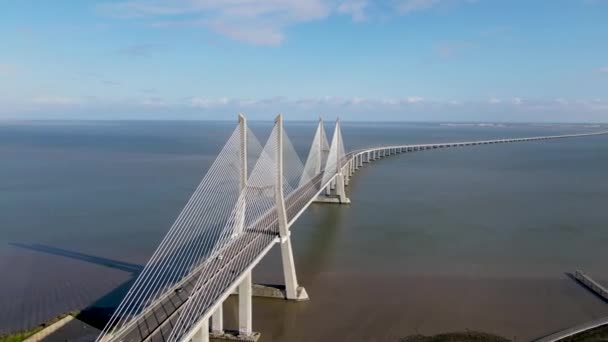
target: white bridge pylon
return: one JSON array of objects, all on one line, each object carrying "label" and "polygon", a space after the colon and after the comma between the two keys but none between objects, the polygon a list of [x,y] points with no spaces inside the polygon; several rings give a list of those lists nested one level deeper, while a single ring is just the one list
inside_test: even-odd
[{"label": "white bridge pylon", "polygon": [[319,193],[334,180],[326,171],[326,166],[330,167],[332,175],[338,168],[345,153],[338,123],[330,147],[321,119],[317,128],[306,164],[302,163],[284,129],[282,116],[278,115],[266,144],[262,146],[247,125],[245,117],[239,114],[239,123],[203,179],[163,240],[101,333],[97,341],[142,341],[162,336],[163,341],[186,341],[191,339],[206,340],[210,333],[220,335],[224,333],[222,303],[231,293],[238,292],[239,306],[239,318],[238,335],[248,338],[252,337],[251,298],[260,287],[252,287],[251,274],[253,268],[275,243],[280,246],[284,285],[258,290],[266,295],[293,300],[308,300],[308,295],[297,279],[291,241],[290,226]]},{"label": "white bridge pylon", "polygon": [[[223,302],[232,294],[238,294],[238,330],[232,334],[244,340],[255,340],[259,334],[254,333],[252,327],[252,296],[258,295],[291,300],[308,300],[308,295],[297,279],[292,247],[290,227],[312,202],[349,203],[345,189],[351,175],[364,164],[392,154],[440,148],[542,140],[608,134],[603,132],[537,137],[429,144],[387,146],[364,149],[346,153],[338,119],[329,145],[322,122],[318,125],[306,163],[302,163],[284,129],[282,115],[278,116],[266,143],[262,145],[248,127],[244,116],[239,115],[239,123],[181,212],[99,336],[97,341],[126,342],[206,342],[211,334],[221,336],[226,333],[223,324]],[[252,271],[276,243],[280,246],[284,284],[279,286],[252,285]]]}]

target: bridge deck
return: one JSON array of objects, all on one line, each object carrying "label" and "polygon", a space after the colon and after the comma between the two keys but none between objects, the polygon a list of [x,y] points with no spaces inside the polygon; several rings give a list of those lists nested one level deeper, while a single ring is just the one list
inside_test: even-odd
[{"label": "bridge deck", "polygon": [[[111,341],[132,342],[146,341],[159,342],[167,342],[178,319],[180,312],[193,294],[197,282],[202,275],[208,278],[199,290],[203,296],[199,306],[200,317],[187,324],[192,327],[199,319],[210,315],[209,310],[224,297],[236,284],[237,279],[261,257],[260,251],[267,251],[278,239],[278,225],[273,207],[253,226],[246,229],[224,247],[221,252],[222,257],[206,261],[184,278],[181,282],[152,304],[131,323],[111,336]],[[447,143],[389,146],[360,150],[349,153],[342,160],[344,166],[357,156],[379,150],[398,149],[402,152],[439,148],[549,139],[591,135],[608,133],[608,132],[545,137],[523,138]],[[309,182],[292,193],[286,198],[287,220],[291,224],[332,179],[323,184],[323,171]]]}]

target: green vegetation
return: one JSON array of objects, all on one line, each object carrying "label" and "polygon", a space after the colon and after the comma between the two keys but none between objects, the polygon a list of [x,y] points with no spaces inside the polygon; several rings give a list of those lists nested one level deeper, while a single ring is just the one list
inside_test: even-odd
[{"label": "green vegetation", "polygon": [[502,337],[485,333],[470,331],[465,332],[457,333],[448,333],[431,336],[418,335],[414,335],[406,337],[401,339],[400,342],[508,342],[509,340]]},{"label": "green vegetation", "polygon": [[79,312],[72,312],[63,314],[52,319],[35,327],[25,330],[15,332],[3,335],[0,335],[0,342],[20,342],[40,331],[46,327],[56,322],[69,315],[76,316]]}]

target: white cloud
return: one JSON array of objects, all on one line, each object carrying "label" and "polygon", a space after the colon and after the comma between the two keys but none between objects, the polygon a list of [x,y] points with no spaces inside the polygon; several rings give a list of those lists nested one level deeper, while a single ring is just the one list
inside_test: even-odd
[{"label": "white cloud", "polygon": [[390,15],[399,14],[403,15],[433,8],[441,4],[473,3],[477,0],[390,0],[385,4],[368,0],[122,0],[97,6],[101,12],[116,18],[146,20],[154,27],[173,27],[186,26],[206,28],[235,40],[257,45],[277,45],[285,41],[285,30],[295,25],[326,18],[333,14],[349,15],[356,22],[367,21],[370,9]]},{"label": "white cloud", "polygon": [[407,14],[413,12],[428,9],[440,3],[440,0],[404,0],[397,2],[396,6],[398,11],[403,14]]},{"label": "white cloud", "polygon": [[339,5],[337,9],[338,13],[343,14],[351,15],[353,21],[357,22],[361,22],[366,20],[365,10],[368,5],[368,0],[346,0]]},{"label": "white cloud", "polygon": [[237,41],[241,41],[257,45],[269,45],[269,46],[281,44],[285,38],[281,28],[273,25],[257,24],[248,27],[246,26],[237,26],[230,24],[228,24],[220,20],[217,20],[212,22],[208,22],[207,26],[217,32]]},{"label": "white cloud", "polygon": [[[199,108],[209,108],[225,106],[233,101],[225,97],[217,99],[212,99],[200,97],[194,97],[189,99],[189,103],[192,107]],[[233,103],[238,104],[244,104],[251,105],[256,103],[250,100],[245,100],[242,103],[238,100]]]},{"label": "white cloud", "polygon": [[124,18],[150,18],[157,21],[156,26],[203,26],[236,40],[258,45],[278,45],[284,40],[284,29],[296,24],[326,18],[332,10],[331,4],[326,0],[172,0],[131,0],[100,6],[101,10],[114,16]]},{"label": "white cloud", "polygon": [[488,103],[493,104],[499,104],[503,102],[501,99],[495,98],[490,98],[488,101]]},{"label": "white cloud", "polygon": [[408,14],[419,11],[428,10],[442,4],[473,3],[477,2],[479,0],[395,0],[395,6],[398,12],[402,14]]},{"label": "white cloud", "polygon": [[400,98],[373,98],[332,96],[299,98],[275,97],[257,99],[220,97],[214,98],[199,96],[184,98],[169,98],[154,96],[136,96],[120,98],[72,97],[68,96],[46,95],[28,99],[14,100],[0,97],[5,106],[0,107],[0,117],[83,119],[209,119],[232,118],[236,113],[243,112],[253,119],[270,119],[278,112],[285,113],[290,119],[307,120],[313,119],[320,113],[324,113],[331,117],[338,113],[346,120],[400,120],[493,121],[598,122],[608,122],[608,99],[583,100],[561,99],[534,99],[513,97],[498,101],[487,99],[472,101],[431,100],[416,96]]},{"label": "white cloud", "polygon": [[424,98],[416,96],[411,96],[413,97],[407,97],[405,100],[406,103],[411,104],[424,102]]}]

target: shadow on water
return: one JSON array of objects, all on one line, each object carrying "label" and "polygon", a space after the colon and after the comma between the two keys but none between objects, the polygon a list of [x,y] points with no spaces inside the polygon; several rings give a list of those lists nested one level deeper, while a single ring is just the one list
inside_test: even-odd
[{"label": "shadow on water", "polygon": [[99,329],[103,329],[116,308],[124,297],[133,284],[144,267],[141,265],[100,257],[40,244],[30,244],[11,242],[9,245],[16,247],[73,259],[107,267],[130,273],[131,277],[125,282],[112,290],[78,313],[77,318],[86,323]]}]

